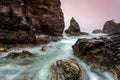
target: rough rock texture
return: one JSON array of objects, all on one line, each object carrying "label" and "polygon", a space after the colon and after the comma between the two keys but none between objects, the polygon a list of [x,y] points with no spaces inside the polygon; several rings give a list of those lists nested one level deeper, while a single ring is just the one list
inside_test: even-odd
[{"label": "rough rock texture", "polygon": [[78,22],[72,17],[71,21],[70,19],[70,24],[69,28],[65,31],[65,33],[73,36],[86,35],[88,33],[82,32],[81,33],[80,28]]},{"label": "rough rock texture", "polygon": [[10,59],[18,59],[22,58],[33,57],[33,54],[28,51],[26,51],[22,50],[24,51],[17,53],[19,52],[12,52],[8,54],[5,58]]},{"label": "rough rock texture", "polygon": [[64,19],[62,11],[60,7],[61,5],[60,0],[33,0],[35,1],[31,0],[0,0],[0,29],[10,30],[15,31],[21,30],[28,31],[33,30],[31,29],[35,28],[37,32],[42,32],[53,35],[57,35],[58,36],[62,34],[64,27]]},{"label": "rough rock texture", "polygon": [[113,35],[115,36],[110,36],[110,39],[105,38],[95,39],[97,38],[89,39],[79,39],[75,44],[74,46],[73,44],[73,49],[74,55],[78,56],[79,57],[86,62],[91,65],[93,64],[93,66],[102,68],[106,70],[112,71],[114,74],[116,78],[115,80],[120,80],[120,36],[118,35]]},{"label": "rough rock texture", "polygon": [[111,34],[120,34],[120,23],[115,23],[114,20],[109,20],[111,21],[107,21],[104,25],[103,30],[104,33]]},{"label": "rough rock texture", "polygon": [[6,44],[13,44],[18,43],[22,44],[29,43],[36,43],[36,38],[34,34],[33,33],[32,34],[30,30],[30,32],[22,31],[20,30],[16,32],[17,31],[13,32],[15,31],[1,30],[0,35],[0,42]]},{"label": "rough rock texture", "polygon": [[69,59],[67,60],[58,60],[56,63],[56,64],[51,65],[50,70],[50,79],[48,80],[83,80],[83,73],[81,67],[78,62],[74,59]]},{"label": "rough rock texture", "polygon": [[103,31],[99,29],[97,29],[92,32],[93,33],[103,33]]}]

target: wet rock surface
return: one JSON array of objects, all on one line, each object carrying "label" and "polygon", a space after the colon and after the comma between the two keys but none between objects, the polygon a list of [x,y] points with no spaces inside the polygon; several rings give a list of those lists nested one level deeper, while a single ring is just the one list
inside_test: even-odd
[{"label": "wet rock surface", "polygon": [[110,39],[106,38],[102,38],[98,39],[97,38],[89,39],[78,39],[78,40],[75,44],[74,46],[73,44],[73,49],[74,55],[75,55],[86,62],[90,65],[97,67],[103,68],[105,70],[112,71],[114,73],[115,77],[118,77],[114,80],[119,80],[120,78],[120,74],[119,76],[120,72],[120,36],[118,35],[112,35],[114,36],[110,36],[109,35]]},{"label": "wet rock surface", "polygon": [[65,33],[70,35],[73,36],[88,35],[88,33],[82,32],[81,33],[80,28],[78,23],[72,16],[72,19],[70,21],[70,25],[68,29],[64,31],[66,32]]},{"label": "wet rock surface", "polygon": [[34,27],[36,30],[36,32],[43,32],[47,34],[54,35],[58,35],[56,36],[62,35],[62,34],[64,27],[64,20],[63,13],[60,7],[61,5],[61,4],[60,0],[33,0],[35,1],[31,0],[13,0],[15,1],[7,0],[1,0],[0,3],[0,29],[8,30],[13,31],[23,30],[24,31],[29,31],[33,29]]},{"label": "wet rock surface", "polygon": [[16,32],[6,30],[2,30],[0,33],[0,43],[9,44],[13,44],[18,43],[22,44],[27,43],[36,43],[36,38],[34,34],[32,33],[30,32],[32,31],[28,32],[20,30]]},{"label": "wet rock surface", "polygon": [[28,51],[23,50],[22,52],[11,52],[5,57],[3,58],[10,59],[17,59],[24,58],[33,57],[34,55]]},{"label": "wet rock surface", "polygon": [[56,64],[51,65],[50,68],[50,80],[83,80],[83,75],[81,67],[78,62],[74,59],[70,59],[66,60],[58,60],[56,63]]},{"label": "wet rock surface", "polygon": [[120,23],[113,22],[115,21],[113,20],[109,20],[111,21],[107,21],[104,25],[103,30],[104,33],[111,34],[120,34]]},{"label": "wet rock surface", "polygon": [[97,33],[95,34],[99,33],[103,33],[103,31],[99,29],[94,30],[92,33]]}]

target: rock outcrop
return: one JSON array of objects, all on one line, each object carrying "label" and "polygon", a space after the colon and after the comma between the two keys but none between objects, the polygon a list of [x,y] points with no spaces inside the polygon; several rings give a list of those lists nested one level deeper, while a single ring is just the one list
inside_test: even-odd
[{"label": "rock outcrop", "polygon": [[[61,5],[60,0],[27,0],[0,0],[0,33],[0,37],[1,43],[3,40],[3,44],[5,42],[15,41],[15,43],[18,42],[22,42],[22,41],[27,43],[32,43],[33,41],[31,41],[31,34],[33,38],[33,40],[35,40],[35,32],[40,32],[40,34],[43,33],[48,34],[54,36],[61,36],[64,28],[64,20],[63,13],[60,7],[61,7]],[[21,39],[20,41],[18,37],[22,38],[22,40]],[[5,34],[8,37],[4,37]],[[22,34],[18,36],[17,35],[17,34]],[[24,41],[23,40],[24,38],[26,40]],[[7,39],[11,38],[10,39],[10,40]]]},{"label": "rock outcrop", "polygon": [[33,54],[28,51],[23,50],[22,52],[12,52],[8,54],[5,58],[8,59],[17,59],[24,58],[33,57]]},{"label": "rock outcrop", "polygon": [[27,10],[26,14],[30,19],[32,23],[33,27],[35,27],[37,32],[41,32],[40,31],[48,34],[51,35],[59,36],[63,34],[62,33],[64,29],[64,20],[63,13],[60,7],[61,7],[61,3],[60,0],[33,0],[35,1],[31,0],[24,0],[24,2],[26,6],[26,12]]},{"label": "rock outcrop", "polygon": [[70,35],[73,36],[88,35],[88,33],[82,32],[81,33],[80,28],[78,23],[72,16],[72,19],[70,21],[70,25],[68,29],[64,31],[66,32],[65,33]]},{"label": "rock outcrop", "polygon": [[36,43],[37,42],[36,39],[35,35],[32,33],[30,32],[32,31],[28,32],[20,30],[16,32],[15,30],[15,32],[13,31],[4,30],[0,30],[1,31],[0,34],[0,43],[5,44],[14,44],[18,43],[21,44],[32,43]]},{"label": "rock outcrop", "polygon": [[92,33],[96,33],[95,34],[99,33],[103,33],[103,31],[99,29],[94,30]]},{"label": "rock outcrop", "polygon": [[50,68],[50,79],[48,80],[84,80],[83,77],[84,79],[83,73],[81,67],[78,62],[74,59],[69,59],[67,60],[58,60],[56,63],[56,64],[51,65]]},{"label": "rock outcrop", "polygon": [[115,36],[110,36],[110,39],[104,38],[96,39],[98,38],[88,39],[79,39],[75,44],[74,46],[73,44],[73,49],[74,55],[75,55],[86,62],[90,65],[94,64],[92,65],[95,67],[99,67],[105,70],[112,71],[115,76],[116,77],[118,78],[114,80],[120,80],[120,36],[118,35],[113,35]]},{"label": "rock outcrop", "polygon": [[104,25],[103,30],[103,32],[111,35],[112,34],[120,34],[120,23],[115,23],[114,20],[109,20],[111,21],[107,21]]}]

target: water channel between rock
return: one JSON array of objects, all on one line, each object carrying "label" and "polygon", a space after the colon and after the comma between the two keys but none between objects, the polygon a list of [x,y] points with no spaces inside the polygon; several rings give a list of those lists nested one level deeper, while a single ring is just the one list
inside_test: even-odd
[{"label": "water channel between rock", "polygon": [[12,50],[6,53],[2,53],[1,56],[2,57],[6,56],[9,52],[22,52],[20,51],[25,50],[29,51],[35,55],[36,55],[36,57],[23,59],[13,60],[0,60],[0,80],[22,80],[22,78],[27,77],[31,79],[29,80],[49,80],[49,73],[48,69],[50,65],[54,63],[58,60],[70,58],[76,58],[81,66],[84,72],[85,80],[114,80],[111,73],[107,72],[102,72],[102,71],[98,69],[95,72],[91,71],[90,67],[85,64],[85,63],[78,59],[73,55],[72,49],[72,45],[76,42],[78,38],[89,38],[103,36],[105,36],[101,34],[97,35],[90,34],[92,35],[76,37],[75,36],[67,37],[64,34],[64,39],[61,40],[57,42],[52,42],[46,45],[48,46],[52,46],[49,48],[44,52],[41,51],[41,46],[36,46],[28,48],[21,48],[18,50]]}]

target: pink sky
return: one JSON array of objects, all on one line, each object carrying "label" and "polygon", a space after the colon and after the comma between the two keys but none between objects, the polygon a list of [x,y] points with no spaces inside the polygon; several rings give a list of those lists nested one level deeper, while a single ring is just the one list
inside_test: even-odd
[{"label": "pink sky", "polygon": [[80,27],[82,31],[92,32],[92,30],[97,29],[102,29],[103,25],[104,25],[105,21],[115,19],[116,22],[120,22],[120,0],[61,0],[62,4],[62,6],[61,6],[64,13],[65,20],[66,26],[67,27],[69,26],[69,22],[72,16],[73,17],[78,21],[76,22],[79,22]]}]

